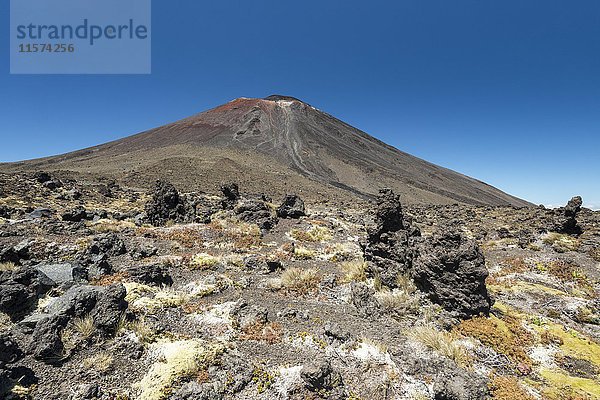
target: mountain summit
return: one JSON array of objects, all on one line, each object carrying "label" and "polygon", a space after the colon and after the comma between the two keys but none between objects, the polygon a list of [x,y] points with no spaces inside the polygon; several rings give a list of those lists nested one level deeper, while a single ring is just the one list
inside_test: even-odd
[{"label": "mountain summit", "polygon": [[294,97],[279,95],[272,95],[263,99],[253,98],[239,98],[212,109],[179,121],[113,142],[59,156],[4,165],[1,170],[64,170],[95,175],[111,176],[130,184],[144,186],[159,177],[167,179],[189,190],[211,190],[223,180],[237,180],[249,191],[281,194],[290,191],[302,192],[306,197],[341,196],[357,195],[369,198],[382,187],[390,187],[402,195],[404,202],[442,204],[458,202],[473,204],[524,206],[530,204],[482,182],[407,154]]}]

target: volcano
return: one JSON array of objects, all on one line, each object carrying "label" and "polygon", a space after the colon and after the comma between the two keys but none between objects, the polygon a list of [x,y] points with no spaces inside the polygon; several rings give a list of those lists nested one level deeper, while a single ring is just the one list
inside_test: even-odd
[{"label": "volcano", "polygon": [[390,187],[400,194],[405,202],[436,204],[461,203],[481,205],[502,205],[525,206],[530,204],[480,181],[420,159],[395,148],[294,97],[275,95],[264,98],[239,98],[215,108],[173,123],[112,142],[58,156],[1,165],[0,170],[9,171],[43,170],[48,171],[66,171],[84,176],[110,177],[134,187],[146,187],[158,178],[168,179],[183,189],[194,191],[212,191],[223,181],[237,181],[246,191],[279,195],[289,192],[296,192],[310,199],[363,197],[370,198],[382,187]]}]

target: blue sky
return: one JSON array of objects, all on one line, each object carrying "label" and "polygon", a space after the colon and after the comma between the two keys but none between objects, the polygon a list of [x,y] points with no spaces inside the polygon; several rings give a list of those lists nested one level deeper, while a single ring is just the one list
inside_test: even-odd
[{"label": "blue sky", "polygon": [[238,97],[263,97],[277,92],[298,97],[407,152],[490,183],[510,193],[539,204],[564,204],[572,195],[581,194],[588,205],[600,207],[600,5],[598,1],[513,0],[491,1],[472,0],[352,1],[242,1],[154,0],[152,12],[152,75],[42,76],[9,74],[8,45],[8,0],[0,4],[3,23],[0,54],[5,54],[0,73],[0,161],[12,161],[62,153],[125,136],[194,114]]}]

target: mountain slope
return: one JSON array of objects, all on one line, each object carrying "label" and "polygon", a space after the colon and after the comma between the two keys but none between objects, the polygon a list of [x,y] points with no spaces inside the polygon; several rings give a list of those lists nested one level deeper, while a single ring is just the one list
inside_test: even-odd
[{"label": "mountain slope", "polygon": [[475,204],[524,206],[530,204],[477,180],[427,162],[398,150],[351,126],[295,98],[275,95],[262,99],[240,98],[213,109],[173,123],[113,142],[60,156],[4,165],[2,170],[65,170],[96,175],[108,175],[131,184],[144,186],[158,177],[170,179],[190,190],[211,190],[223,180],[236,179],[249,191],[269,191],[278,194],[293,190],[318,198],[325,196],[373,195],[382,186],[392,187],[401,194],[406,202],[421,202],[439,204],[458,202]]}]

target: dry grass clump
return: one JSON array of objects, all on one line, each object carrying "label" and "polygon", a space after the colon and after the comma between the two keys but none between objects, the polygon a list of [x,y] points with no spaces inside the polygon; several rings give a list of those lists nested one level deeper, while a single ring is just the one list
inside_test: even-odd
[{"label": "dry grass clump", "polygon": [[409,294],[416,292],[417,289],[412,279],[407,275],[401,273],[397,275],[396,281],[396,285],[398,289]]},{"label": "dry grass clump", "polygon": [[396,285],[397,287],[392,290],[382,285],[380,277],[376,274],[373,284],[376,290],[375,296],[379,303],[385,311],[401,315],[415,313],[418,311],[420,304],[419,297],[413,293],[416,293],[416,288],[411,278],[403,274],[399,274],[396,280]]},{"label": "dry grass clump", "polygon": [[367,264],[364,260],[360,259],[344,262],[340,264],[341,269],[344,275],[342,279],[342,283],[359,282],[365,281],[367,279],[366,272],[367,268]]},{"label": "dry grass clump", "polygon": [[203,270],[210,269],[216,266],[219,262],[218,258],[206,253],[200,253],[193,256],[192,257],[189,263],[189,267],[192,269],[198,269]]},{"label": "dry grass clump", "polygon": [[296,259],[303,260],[307,260],[312,259],[316,257],[316,252],[313,250],[297,246],[294,249],[294,256]]},{"label": "dry grass clump", "polygon": [[546,235],[543,239],[544,243],[551,245],[554,250],[561,253],[571,251],[577,251],[580,246],[580,242],[578,239],[568,235],[552,232]]},{"label": "dry grass clump", "polygon": [[94,370],[98,372],[103,373],[107,372],[112,366],[113,360],[113,356],[106,352],[102,352],[95,355],[89,357],[83,360],[83,367],[88,370]]},{"label": "dry grass clump", "polygon": [[262,243],[261,232],[257,224],[248,223],[231,219],[213,219],[208,225],[209,231],[212,236],[211,239],[218,243],[231,243],[237,249],[244,249],[256,247],[260,247]]},{"label": "dry grass clump", "polygon": [[313,226],[308,231],[304,231],[297,229],[293,229],[289,234],[295,239],[302,242],[320,242],[324,241],[331,240],[333,236],[328,228],[321,226]]},{"label": "dry grass clump", "polygon": [[94,231],[98,233],[118,233],[128,229],[135,229],[136,227],[135,223],[128,221],[122,221],[106,219],[100,219],[89,226]]},{"label": "dry grass clump", "polygon": [[500,400],[534,400],[537,399],[526,391],[515,377],[505,376],[495,376],[490,380],[489,387],[493,399]]},{"label": "dry grass clump", "polygon": [[399,314],[404,314],[415,313],[419,308],[420,303],[418,297],[411,294],[412,293],[397,289],[391,290],[387,289],[383,289],[375,293],[375,297],[384,310],[384,311]]},{"label": "dry grass clump", "polygon": [[200,247],[204,240],[199,229],[194,227],[178,227],[165,230],[158,230],[154,228],[149,228],[141,227],[136,230],[136,236],[142,236],[164,240],[173,241],[186,248]]},{"label": "dry grass clump", "polygon": [[119,330],[129,330],[133,332],[141,343],[153,343],[156,339],[156,332],[149,326],[144,318],[141,318],[131,322],[123,321],[123,325]]},{"label": "dry grass clump", "polygon": [[3,262],[1,263],[0,264],[0,272],[6,272],[13,271],[17,269],[17,265],[15,263],[11,262]]},{"label": "dry grass clump", "polygon": [[497,352],[506,355],[512,361],[520,366],[527,368],[532,363],[527,353],[527,348],[534,344],[534,340],[533,335],[522,326],[521,322],[518,318],[506,315],[501,319],[494,316],[488,318],[484,317],[476,317],[472,319],[463,321],[455,328],[453,332],[472,337],[477,339]]},{"label": "dry grass clump", "polygon": [[439,331],[432,327],[426,326],[419,326],[407,333],[409,337],[442,355],[454,361],[458,365],[462,367],[469,366],[472,360],[466,349],[456,341],[455,335],[445,331]]},{"label": "dry grass clump", "polygon": [[129,326],[131,330],[138,338],[142,343],[153,343],[156,339],[156,334],[152,328],[145,322],[142,318],[141,320],[137,320],[132,322]]},{"label": "dry grass clump", "polygon": [[96,329],[95,323],[93,317],[89,315],[85,315],[87,316],[75,318],[73,322],[73,326],[76,332],[78,332],[84,339],[88,339],[95,333]]},{"label": "dry grass clump", "polygon": [[282,273],[281,278],[281,286],[287,289],[296,291],[303,294],[309,292],[317,287],[320,282],[320,277],[317,270],[313,268],[304,269],[300,268],[289,268]]},{"label": "dry grass clump", "polygon": [[264,324],[259,321],[253,323],[245,326],[242,330],[242,334],[240,335],[240,339],[244,340],[248,340],[263,341],[269,344],[273,344],[281,341],[282,333],[282,328],[281,324],[274,322],[269,322]]}]

